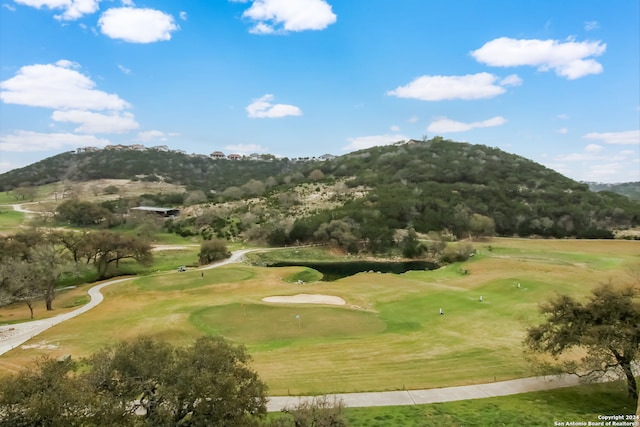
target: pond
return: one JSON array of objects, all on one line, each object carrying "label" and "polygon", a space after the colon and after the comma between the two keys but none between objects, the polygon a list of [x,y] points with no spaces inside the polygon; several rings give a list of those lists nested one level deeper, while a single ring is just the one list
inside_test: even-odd
[{"label": "pond", "polygon": [[440,267],[435,263],[424,261],[410,261],[402,262],[380,261],[350,261],[348,262],[278,262],[269,264],[268,267],[276,267],[299,266],[311,268],[323,274],[323,281],[333,281],[363,272],[374,272],[400,274],[413,270],[432,270]]}]

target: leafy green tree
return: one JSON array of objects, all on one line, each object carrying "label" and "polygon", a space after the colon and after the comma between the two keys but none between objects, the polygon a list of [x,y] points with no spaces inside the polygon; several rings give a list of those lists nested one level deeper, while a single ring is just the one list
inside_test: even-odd
[{"label": "leafy green tree", "polygon": [[244,347],[231,345],[220,337],[202,337],[188,347],[178,348],[143,336],[131,342],[122,342],[113,347],[101,350],[82,362],[83,368],[68,359],[57,361],[46,359],[39,361],[35,366],[0,381],[0,426],[199,426],[240,427],[256,425],[266,412],[266,386],[248,366],[250,359]]},{"label": "leafy green tree", "polygon": [[[601,376],[613,370],[623,374],[627,382],[627,390],[630,397],[638,400],[638,391],[632,365],[637,362],[640,351],[640,289],[636,287],[615,287],[610,284],[603,284],[594,289],[586,302],[581,302],[568,295],[561,295],[542,305],[539,310],[546,318],[545,322],[528,330],[525,345],[537,354],[550,354],[556,361],[548,366],[570,373],[591,378]],[[575,349],[582,350],[585,355],[579,360],[561,357]]]},{"label": "leafy green tree", "polygon": [[70,199],[65,201],[58,206],[56,213],[56,218],[60,221],[79,226],[87,226],[103,224],[109,225],[113,218],[112,213],[107,209],[91,202],[74,199]]},{"label": "leafy green tree", "polygon": [[13,376],[5,377],[0,380],[0,427],[14,427],[18,426],[29,427],[53,427],[97,425],[102,425],[90,422],[96,406],[90,404],[91,394],[80,380],[72,375],[77,365],[69,360],[58,361],[51,359],[39,359],[33,367],[24,370]]},{"label": "leafy green tree", "polygon": [[37,246],[31,252],[31,259],[29,266],[31,270],[30,274],[35,285],[40,288],[41,292],[44,297],[47,311],[53,310],[53,301],[55,297],[55,292],[56,284],[63,275],[73,272],[74,266],[67,254],[61,251],[52,244],[50,243]]},{"label": "leafy green tree", "polygon": [[468,227],[469,231],[475,238],[493,236],[495,233],[495,221],[490,217],[476,213],[471,215],[469,220]]},{"label": "leafy green tree", "polygon": [[210,240],[204,240],[201,245],[201,249],[199,255],[199,261],[201,265],[209,264],[213,262],[222,260],[228,258],[231,254],[228,249],[225,241],[218,239],[212,239]]},{"label": "leafy green tree", "polygon": [[425,246],[421,244],[417,238],[417,234],[413,228],[410,228],[407,233],[402,239],[400,243],[400,247],[404,256],[408,258],[416,258],[422,255],[425,250]]},{"label": "leafy green tree", "polygon": [[357,234],[358,230],[358,225],[348,217],[343,219],[335,219],[328,223],[322,224],[314,234],[314,237],[321,242],[328,242],[334,245],[345,249],[351,252],[357,252],[360,239]]},{"label": "leafy green tree", "polygon": [[120,261],[124,259],[133,259],[143,265],[147,266],[151,264],[153,258],[150,244],[145,240],[134,236],[130,236],[108,231],[99,231],[90,234],[89,245],[86,249],[87,259],[93,259],[95,267],[101,280],[106,277],[109,266],[113,265],[117,268]]}]

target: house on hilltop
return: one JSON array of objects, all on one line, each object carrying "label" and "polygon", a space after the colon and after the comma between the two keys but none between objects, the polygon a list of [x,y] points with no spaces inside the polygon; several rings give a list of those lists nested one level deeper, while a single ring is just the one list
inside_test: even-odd
[{"label": "house on hilltop", "polygon": [[242,156],[238,154],[229,154],[227,157],[227,159],[232,160],[238,160],[242,159]]},{"label": "house on hilltop", "polygon": [[216,159],[222,159],[226,158],[225,154],[223,152],[219,151],[215,151],[210,154],[210,156],[211,158]]}]

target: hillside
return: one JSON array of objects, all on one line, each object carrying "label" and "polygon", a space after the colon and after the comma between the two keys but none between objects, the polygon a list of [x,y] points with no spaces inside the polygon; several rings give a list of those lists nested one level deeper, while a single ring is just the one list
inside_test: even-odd
[{"label": "hillside", "polygon": [[[265,241],[275,244],[328,241],[355,250],[362,246],[375,251],[397,244],[410,232],[424,233],[442,231],[462,237],[477,236],[486,234],[557,237],[612,237],[612,231],[637,226],[640,222],[640,203],[612,192],[592,192],[587,184],[577,182],[532,161],[491,147],[455,142],[437,137],[429,141],[411,141],[363,150],[326,160],[296,161],[265,156],[260,160],[219,160],[176,152],[103,150],[89,153],[66,153],[47,159],[25,168],[0,175],[0,189],[7,190],[17,186],[41,184],[58,180],[126,179],[158,181],[186,185],[188,192],[182,196],[157,198],[157,203],[186,204],[200,203],[208,199],[211,208],[197,210],[198,214],[171,222],[171,230],[185,234],[216,234],[221,237]],[[192,197],[194,190],[201,191],[200,196]]]},{"label": "hillside", "polygon": [[592,191],[598,192],[607,191],[623,195],[628,197],[631,199],[640,201],[640,181],[636,182],[622,183],[612,184],[604,183],[588,182],[586,183]]},{"label": "hillside", "polygon": [[0,175],[0,191],[7,191],[17,187],[41,185],[65,180],[74,181],[87,181],[101,179],[127,179],[153,181],[162,180],[168,183],[184,185],[189,189],[216,190],[224,189],[230,186],[243,184],[252,179],[263,179],[284,173],[292,168],[295,163],[285,159],[276,159],[272,156],[264,156],[263,160],[238,160],[216,159],[202,155],[191,155],[175,151],[161,151],[150,149],[144,151],[130,150],[109,150],[105,149],[91,152],[67,152],[43,160],[28,166],[10,171]]}]

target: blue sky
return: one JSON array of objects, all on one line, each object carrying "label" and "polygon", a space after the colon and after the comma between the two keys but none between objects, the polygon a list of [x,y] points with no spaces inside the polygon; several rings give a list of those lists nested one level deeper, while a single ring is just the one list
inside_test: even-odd
[{"label": "blue sky", "polygon": [[607,182],[640,181],[640,8],[638,0],[537,0],[532,2],[499,0],[179,0],[0,0],[0,172],[20,167],[55,154],[85,146],[140,143],[148,146],[163,145],[193,153],[267,153],[291,157],[342,153],[427,135],[492,146],[532,159],[577,180]]}]

